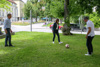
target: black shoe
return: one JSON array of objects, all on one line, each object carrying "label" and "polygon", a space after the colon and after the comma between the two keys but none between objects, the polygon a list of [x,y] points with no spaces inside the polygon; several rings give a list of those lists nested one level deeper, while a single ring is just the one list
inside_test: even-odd
[{"label": "black shoe", "polygon": [[8,45],[5,45],[5,47],[8,47]]}]

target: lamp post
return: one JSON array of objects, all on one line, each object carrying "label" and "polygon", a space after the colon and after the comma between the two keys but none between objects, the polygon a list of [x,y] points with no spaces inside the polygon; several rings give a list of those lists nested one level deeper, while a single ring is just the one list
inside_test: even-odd
[{"label": "lamp post", "polygon": [[[32,33],[32,10],[30,10],[30,30]],[[39,3],[41,0],[38,0]]]},{"label": "lamp post", "polygon": [[30,30],[32,33],[32,10],[30,10]]}]

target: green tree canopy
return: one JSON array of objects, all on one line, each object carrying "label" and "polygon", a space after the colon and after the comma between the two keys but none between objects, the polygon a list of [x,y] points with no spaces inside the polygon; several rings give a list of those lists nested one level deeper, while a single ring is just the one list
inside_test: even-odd
[{"label": "green tree canopy", "polygon": [[100,27],[100,15],[96,12],[94,12],[90,14],[87,13],[83,16],[89,16],[89,19],[93,22],[95,27],[98,28]]},{"label": "green tree canopy", "polygon": [[0,0],[0,8],[8,10],[10,10],[11,3],[9,1],[5,0]]},{"label": "green tree canopy", "polygon": [[37,0],[28,0],[26,4],[25,5],[24,10],[23,8],[25,16],[25,17],[29,18],[30,16],[30,10],[32,10],[32,17],[35,17],[36,19],[36,23],[37,21],[37,17],[42,15],[43,13],[42,8],[44,1],[37,2],[39,1]]}]

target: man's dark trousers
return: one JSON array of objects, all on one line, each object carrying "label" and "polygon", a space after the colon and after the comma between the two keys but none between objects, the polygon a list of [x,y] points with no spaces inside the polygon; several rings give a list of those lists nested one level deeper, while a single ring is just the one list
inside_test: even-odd
[{"label": "man's dark trousers", "polygon": [[6,28],[7,32],[5,40],[5,46],[8,46],[7,42],[9,41],[9,46],[12,46],[11,41],[11,37],[10,28]]},{"label": "man's dark trousers", "polygon": [[93,37],[89,36],[87,38],[87,46],[89,54],[92,54],[93,52],[92,39],[93,41],[94,35]]},{"label": "man's dark trousers", "polygon": [[53,30],[53,42],[55,39],[57,33],[58,38],[58,42],[60,42],[60,37],[58,31],[59,30],[55,30],[54,32]]}]

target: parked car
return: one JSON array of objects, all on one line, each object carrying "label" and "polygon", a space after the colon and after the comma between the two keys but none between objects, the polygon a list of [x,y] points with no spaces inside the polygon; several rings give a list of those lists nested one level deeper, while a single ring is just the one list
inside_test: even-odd
[{"label": "parked car", "polygon": [[[81,25],[72,23],[71,22],[70,27],[72,31],[77,30],[81,30],[80,27],[80,26]],[[86,31],[86,27],[83,27],[82,31],[84,31],[82,32]],[[63,27],[64,26],[60,26],[59,24],[59,29],[62,29]],[[53,25],[52,23],[50,26],[50,29],[52,29]]]},{"label": "parked car", "polygon": [[[77,30],[81,30],[80,27],[80,25],[78,24],[71,23],[70,26],[72,31]],[[83,27],[82,31],[84,31],[82,32],[86,31],[86,27]]]},{"label": "parked car", "polygon": [[[64,26],[60,26],[59,24],[59,27],[60,31],[63,27]],[[50,27],[51,30],[53,28],[53,24],[51,24]]]},{"label": "parked car", "polygon": [[4,22],[0,21],[0,25],[3,25]]}]

